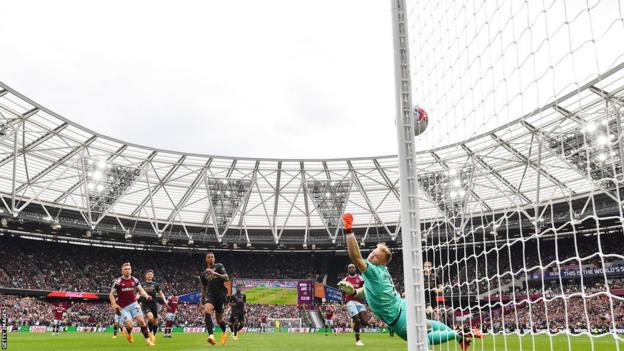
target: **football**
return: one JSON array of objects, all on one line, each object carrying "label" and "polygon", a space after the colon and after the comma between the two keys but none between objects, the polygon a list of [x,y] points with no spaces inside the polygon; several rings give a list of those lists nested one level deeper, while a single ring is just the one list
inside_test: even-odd
[{"label": "football", "polygon": [[416,106],[414,112],[414,117],[415,125],[414,132],[416,136],[417,136],[423,133],[426,129],[428,125],[428,115],[426,111],[422,108],[420,106]]}]

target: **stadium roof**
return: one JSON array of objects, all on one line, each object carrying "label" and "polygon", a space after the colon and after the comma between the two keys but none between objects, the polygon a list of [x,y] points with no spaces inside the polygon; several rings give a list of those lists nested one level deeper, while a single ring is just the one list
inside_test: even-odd
[{"label": "stadium roof", "polygon": [[[86,225],[95,227],[105,218],[138,220],[151,223],[155,236],[173,226],[214,228],[219,235],[225,235],[228,229],[269,229],[277,242],[284,229],[326,229],[329,238],[336,235],[337,215],[344,210],[354,212],[358,226],[383,230],[394,239],[400,227],[399,181],[396,156],[330,159],[268,159],[218,156],[176,152],[127,143],[85,128],[51,111],[0,82],[0,191],[5,210],[15,214],[29,205],[38,204],[52,218],[58,216],[57,209],[79,210]],[[602,76],[525,116],[510,116],[517,119],[497,129],[463,142],[418,152],[421,218],[427,220],[454,217],[478,216],[519,209],[585,196],[592,192],[611,193],[621,175],[624,153],[620,152],[622,137],[620,130],[624,100],[624,65],[619,65]],[[600,139],[600,130],[605,130],[608,140]]]}]

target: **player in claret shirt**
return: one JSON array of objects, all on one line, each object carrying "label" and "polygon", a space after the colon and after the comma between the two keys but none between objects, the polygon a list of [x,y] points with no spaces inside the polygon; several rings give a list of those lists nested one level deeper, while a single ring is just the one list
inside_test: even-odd
[{"label": "player in claret shirt", "polygon": [[[364,345],[360,338],[360,327],[368,325],[369,318],[363,299],[359,297],[351,295],[345,295],[344,299],[346,303],[348,314],[352,319],[356,342],[356,346],[364,346]],[[355,289],[363,288],[364,281],[358,273],[354,264],[348,264],[348,274],[339,284],[339,286],[345,283],[345,282],[351,285]]]},{"label": "player in claret shirt", "polygon": [[328,334],[328,329],[331,329],[332,333],[335,333],[333,318],[335,310],[331,304],[327,304],[324,309],[325,317],[325,336],[329,335]]},{"label": "player in claret shirt", "polygon": [[53,336],[59,334],[61,327],[62,329],[63,319],[63,314],[67,311],[63,307],[63,306],[59,304],[54,307],[54,316],[52,334]]},{"label": "player in claret shirt", "polygon": [[132,271],[130,263],[126,262],[121,266],[122,276],[115,280],[109,294],[109,299],[111,303],[113,310],[121,312],[122,322],[126,325],[127,339],[131,344],[133,341],[132,330],[134,325],[133,321],[136,320],[138,323],[147,345],[152,346],[156,345],[150,339],[149,332],[140,307],[137,301],[137,297],[136,292],[138,291],[142,297],[148,300],[152,299],[142,287],[138,279],[131,275]]},{"label": "player in claret shirt", "polygon": [[171,334],[177,311],[179,302],[179,296],[173,295],[167,300],[166,307],[166,320],[164,337],[171,338]]}]

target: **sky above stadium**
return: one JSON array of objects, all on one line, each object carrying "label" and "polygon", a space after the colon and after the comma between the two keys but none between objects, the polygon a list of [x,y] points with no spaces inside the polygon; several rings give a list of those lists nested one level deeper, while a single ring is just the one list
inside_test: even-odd
[{"label": "sky above stadium", "polygon": [[331,0],[297,1],[288,0],[194,1],[167,2],[161,1],[103,1],[98,3],[81,1],[27,1],[4,2],[0,14],[0,80],[61,115],[99,133],[129,142],[171,150],[231,156],[298,158],[350,157],[396,154],[396,141],[391,16],[388,2],[376,0]]}]

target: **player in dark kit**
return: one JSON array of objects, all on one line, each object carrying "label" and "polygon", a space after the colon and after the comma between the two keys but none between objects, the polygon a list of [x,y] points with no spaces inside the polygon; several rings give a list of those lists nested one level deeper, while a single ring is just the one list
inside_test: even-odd
[{"label": "player in dark kit", "polygon": [[171,334],[177,311],[179,302],[179,296],[173,295],[169,297],[166,303],[166,320],[164,337],[171,338]]},{"label": "player in dark kit", "polygon": [[233,339],[238,341],[238,331],[243,328],[245,315],[246,295],[242,294],[240,289],[237,289],[236,293],[230,297],[231,312],[230,317],[230,328],[233,333]]},{"label": "player in dark kit", "polygon": [[224,282],[229,281],[229,277],[223,264],[216,263],[214,253],[208,252],[205,257],[207,268],[200,274],[201,288],[201,292],[200,311],[204,314],[206,327],[209,336],[207,340],[211,345],[216,345],[216,340],[213,334],[214,328],[212,317],[212,313],[215,312],[217,323],[222,330],[221,343],[223,346],[226,342],[228,337],[227,330],[227,326],[223,318],[224,308],[227,302],[227,289]]},{"label": "player in dark kit", "polygon": [[136,291],[139,291],[140,295],[150,301],[151,298],[142,287],[138,279],[130,275],[132,271],[130,263],[124,263],[121,268],[122,272],[122,276],[116,279],[109,294],[109,300],[114,311],[119,311],[121,315],[122,321],[126,326],[127,338],[131,344],[134,340],[132,334],[133,324],[133,320],[136,319],[147,344],[147,345],[152,346],[156,345],[151,340],[149,336],[149,332],[137,299]]},{"label": "player in dark kit", "polygon": [[[345,294],[344,300],[346,304],[348,313],[353,322],[353,329],[355,334],[356,346],[362,346],[364,345],[360,338],[360,327],[368,325],[369,318],[363,299],[359,297]],[[338,284],[341,285],[345,282],[351,284],[356,289],[362,288],[364,284],[363,278],[358,274],[354,264],[348,264],[348,275]]]},{"label": "player in dark kit", "polygon": [[149,300],[140,296],[139,300],[141,304],[143,314],[148,318],[148,324],[150,340],[155,343],[155,337],[158,330],[159,321],[158,320],[158,299],[166,303],[165,295],[161,289],[160,284],[154,281],[154,274],[153,270],[148,270],[145,274],[145,280],[142,285],[144,289],[151,298]]}]

